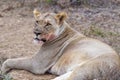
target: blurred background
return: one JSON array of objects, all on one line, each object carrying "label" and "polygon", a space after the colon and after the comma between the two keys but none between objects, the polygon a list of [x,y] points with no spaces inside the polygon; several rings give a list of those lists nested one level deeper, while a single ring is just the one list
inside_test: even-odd
[{"label": "blurred background", "polygon": [[[119,54],[120,52],[120,0],[0,0],[0,61],[1,63],[5,60],[9,58],[15,58],[19,57],[30,56],[34,54],[39,50],[39,46],[32,43],[33,37],[33,32],[32,30],[34,26],[34,21],[33,12],[34,8],[38,9],[41,13],[48,12],[65,12],[69,15],[68,16],[66,20],[72,28],[76,29],[77,31],[86,35],[86,36],[98,39],[108,44],[114,48]],[[9,73],[16,80],[49,80],[56,76],[48,74],[40,76],[41,75],[34,75],[26,71],[20,70],[20,71],[15,70]]]}]

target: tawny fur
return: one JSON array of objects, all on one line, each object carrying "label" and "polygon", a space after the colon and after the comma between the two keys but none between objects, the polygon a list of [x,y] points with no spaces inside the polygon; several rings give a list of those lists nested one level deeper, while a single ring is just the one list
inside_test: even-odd
[{"label": "tawny fur", "polygon": [[46,41],[41,47],[39,52],[31,57],[21,58],[13,59],[9,59],[4,62],[1,69],[3,73],[6,73],[8,70],[13,69],[22,69],[27,70],[35,74],[45,74],[45,72],[48,72],[52,74],[59,75],[59,76],[52,80],[120,80],[120,60],[119,56],[111,47],[104,43],[100,41],[95,39],[89,38],[79,33],[70,27],[69,26],[65,21],[66,15],[67,17],[66,13],[60,13],[56,14],[52,13],[39,14],[41,13],[35,10],[34,13],[35,19],[39,21],[39,27],[41,27],[44,25],[44,21],[49,21],[49,22],[52,26],[53,27],[50,32],[54,33],[56,36],[56,38],[51,41]]}]

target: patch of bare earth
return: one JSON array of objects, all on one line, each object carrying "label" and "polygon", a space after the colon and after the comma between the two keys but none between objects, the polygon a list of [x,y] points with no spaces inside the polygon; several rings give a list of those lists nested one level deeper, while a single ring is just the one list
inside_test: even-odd
[{"label": "patch of bare earth", "polygon": [[[120,53],[120,7],[114,8],[116,9],[106,8],[93,8],[95,9],[89,8],[69,7],[62,9],[57,6],[45,5],[41,5],[35,2],[38,0],[34,0],[32,4],[30,1],[26,0],[25,4],[23,5],[20,0],[0,0],[0,61],[2,62],[6,59],[10,58],[14,58],[21,57],[30,56],[34,54],[39,50],[39,46],[38,45],[34,45],[32,42],[34,36],[32,31],[34,24],[34,19],[32,13],[33,8],[38,7],[36,8],[41,9],[42,12],[54,12],[54,10],[61,11],[65,11],[68,13],[68,17],[67,21],[70,25],[72,27],[78,31],[90,37],[96,38],[110,45],[119,53]],[[44,75],[36,75],[26,71],[22,70],[14,70],[9,73],[15,80],[49,80],[55,77],[55,75],[46,74]]]}]

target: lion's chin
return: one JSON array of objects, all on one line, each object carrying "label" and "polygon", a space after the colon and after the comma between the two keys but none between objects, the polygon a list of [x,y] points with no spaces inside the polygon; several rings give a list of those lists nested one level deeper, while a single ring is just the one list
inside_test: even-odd
[{"label": "lion's chin", "polygon": [[35,45],[43,45],[45,43],[43,41],[34,39],[33,42]]}]

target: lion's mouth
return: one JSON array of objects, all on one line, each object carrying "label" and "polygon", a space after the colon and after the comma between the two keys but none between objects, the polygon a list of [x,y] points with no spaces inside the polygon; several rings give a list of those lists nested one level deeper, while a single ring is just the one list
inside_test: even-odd
[{"label": "lion's mouth", "polygon": [[34,40],[39,41],[46,42],[46,39],[44,38],[38,39],[40,38],[35,37],[37,38],[34,38]]},{"label": "lion's mouth", "polygon": [[45,43],[47,41],[46,38],[41,38],[35,37],[37,38],[34,38],[33,42],[36,44],[41,44],[41,45]]},{"label": "lion's mouth", "polygon": [[34,42],[38,44],[38,43],[41,44],[42,42],[42,44],[48,41],[50,41],[54,39],[56,37],[52,34],[45,34],[47,35],[43,35],[39,37],[37,35],[34,39]]}]

